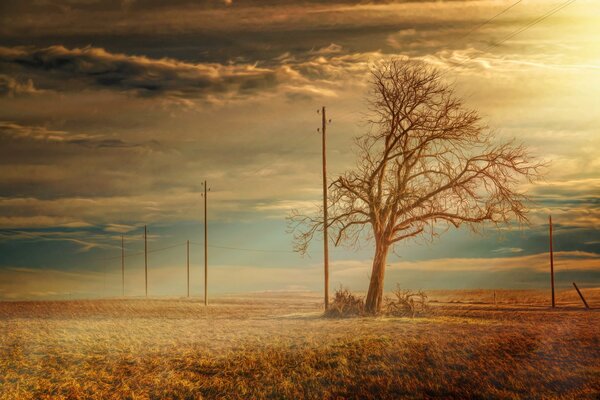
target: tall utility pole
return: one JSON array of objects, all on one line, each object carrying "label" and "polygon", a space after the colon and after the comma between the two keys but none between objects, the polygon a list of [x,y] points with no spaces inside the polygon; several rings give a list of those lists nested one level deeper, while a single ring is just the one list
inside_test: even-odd
[{"label": "tall utility pole", "polygon": [[204,302],[206,307],[208,305],[207,286],[207,281],[208,273],[207,275],[208,261],[208,249],[207,251],[208,245],[207,246],[208,240],[207,217],[207,183],[205,179],[204,184]]},{"label": "tall utility pole", "polygon": [[552,224],[552,219],[550,215],[549,218],[549,234],[550,256],[550,265],[551,281],[552,303],[552,308],[555,308],[555,291],[554,274],[553,251],[553,247]]},{"label": "tall utility pole", "polygon": [[321,112],[322,110],[322,165],[323,187],[323,214],[324,256],[324,299],[325,309],[328,310],[329,300],[329,275],[328,232],[328,211],[327,207],[328,203],[327,194],[327,174],[326,151],[326,125],[327,123],[325,106],[323,106]]},{"label": "tall utility pole", "polygon": [[145,224],[144,229],[144,247],[145,267],[145,296],[148,297],[148,279],[147,258],[147,227]]},{"label": "tall utility pole", "polygon": [[122,297],[124,297],[125,281],[124,274],[125,270],[124,257],[124,235],[122,235],[121,239],[121,252],[122,280]]},{"label": "tall utility pole", "polygon": [[189,240],[187,240],[187,258],[186,256],[187,262],[187,296],[189,299],[190,295],[190,279],[189,258]]}]

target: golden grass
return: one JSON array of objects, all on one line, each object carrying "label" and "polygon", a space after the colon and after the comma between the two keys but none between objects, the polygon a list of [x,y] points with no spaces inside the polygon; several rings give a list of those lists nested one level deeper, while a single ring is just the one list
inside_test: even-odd
[{"label": "golden grass", "polygon": [[[289,398],[324,399],[353,398],[550,398],[597,399],[600,395],[600,310],[583,311],[575,301],[558,310],[551,310],[542,305],[548,295],[535,292],[504,292],[505,302],[495,306],[489,303],[490,291],[434,292],[429,295],[435,300],[430,315],[422,318],[356,318],[335,320],[320,318],[320,299],[314,295],[286,294],[220,298],[206,309],[199,300],[108,300],[0,303],[0,399],[111,399]],[[600,305],[600,291],[587,290],[590,305]],[[513,296],[521,301],[507,303]],[[535,306],[523,305],[529,299]]]}]

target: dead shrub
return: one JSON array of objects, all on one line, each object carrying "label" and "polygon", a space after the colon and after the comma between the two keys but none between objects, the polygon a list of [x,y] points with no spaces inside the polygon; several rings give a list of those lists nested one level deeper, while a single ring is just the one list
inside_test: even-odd
[{"label": "dead shrub", "polygon": [[335,291],[335,295],[332,302],[330,302],[329,306],[325,313],[325,317],[335,318],[339,318],[365,315],[365,307],[363,298],[352,294],[349,290],[341,287]]},{"label": "dead shrub", "polygon": [[[403,290],[399,286],[392,292],[394,297],[386,297],[384,307],[382,314],[392,316],[413,317],[425,314],[428,310],[428,297],[425,292],[421,291]],[[348,289],[341,287],[335,291],[334,297],[324,315],[330,318],[344,318],[368,315],[367,314],[363,297],[352,294]]]},{"label": "dead shrub", "polygon": [[428,310],[427,295],[422,291],[401,290],[399,284],[393,293],[394,297],[385,297],[385,312],[387,315],[400,316],[408,316],[413,317],[424,314]]}]

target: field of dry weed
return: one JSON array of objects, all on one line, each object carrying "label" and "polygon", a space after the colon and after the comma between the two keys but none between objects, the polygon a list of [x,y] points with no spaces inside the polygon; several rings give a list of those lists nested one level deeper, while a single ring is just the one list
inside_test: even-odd
[{"label": "field of dry weed", "polygon": [[[572,291],[559,293],[559,310],[547,308],[547,294],[530,291],[498,291],[496,306],[491,291],[449,291],[430,293],[432,309],[428,315],[416,318],[379,318],[323,319],[319,296],[312,294],[268,294],[222,297],[206,308],[198,299],[129,299],[40,302],[0,302],[0,399],[200,399],[204,398],[253,399],[267,398],[310,399],[484,398],[489,399],[545,398],[600,399],[600,308],[584,311]],[[600,305],[600,289],[586,290],[589,305]]]}]

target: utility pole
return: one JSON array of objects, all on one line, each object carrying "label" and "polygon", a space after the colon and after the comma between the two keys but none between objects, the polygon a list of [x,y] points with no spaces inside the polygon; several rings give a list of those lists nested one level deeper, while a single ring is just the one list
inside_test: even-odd
[{"label": "utility pole", "polygon": [[147,227],[145,224],[144,229],[144,247],[145,267],[145,296],[148,297],[148,279],[147,258]]},{"label": "utility pole", "polygon": [[208,240],[207,217],[207,183],[205,179],[204,184],[204,302],[206,307],[208,304],[207,288],[208,289],[207,283],[208,273],[207,275],[208,261]]},{"label": "utility pole", "polygon": [[586,309],[590,309],[589,305],[588,304],[583,295],[578,287],[574,281],[573,283],[572,283],[576,290],[579,296],[584,304]]},{"label": "utility pole", "polygon": [[325,309],[328,310],[329,300],[329,269],[328,238],[328,211],[327,204],[328,206],[327,191],[327,174],[326,151],[326,125],[327,123],[325,106],[323,106],[321,111],[322,115],[322,165],[323,187],[323,220],[324,250],[324,299]]},{"label": "utility pole", "polygon": [[190,278],[189,261],[189,240],[187,240],[187,281],[187,296],[189,299],[190,295],[190,281],[189,276]]},{"label": "utility pole", "polygon": [[122,297],[124,297],[125,281],[124,274],[125,270],[124,257],[124,235],[122,235],[121,239],[121,252],[122,280]]},{"label": "utility pole", "polygon": [[555,292],[554,273],[553,250],[553,242],[552,223],[552,219],[550,214],[549,219],[549,234],[550,256],[550,268],[551,278],[552,304],[552,308],[555,308]]}]

